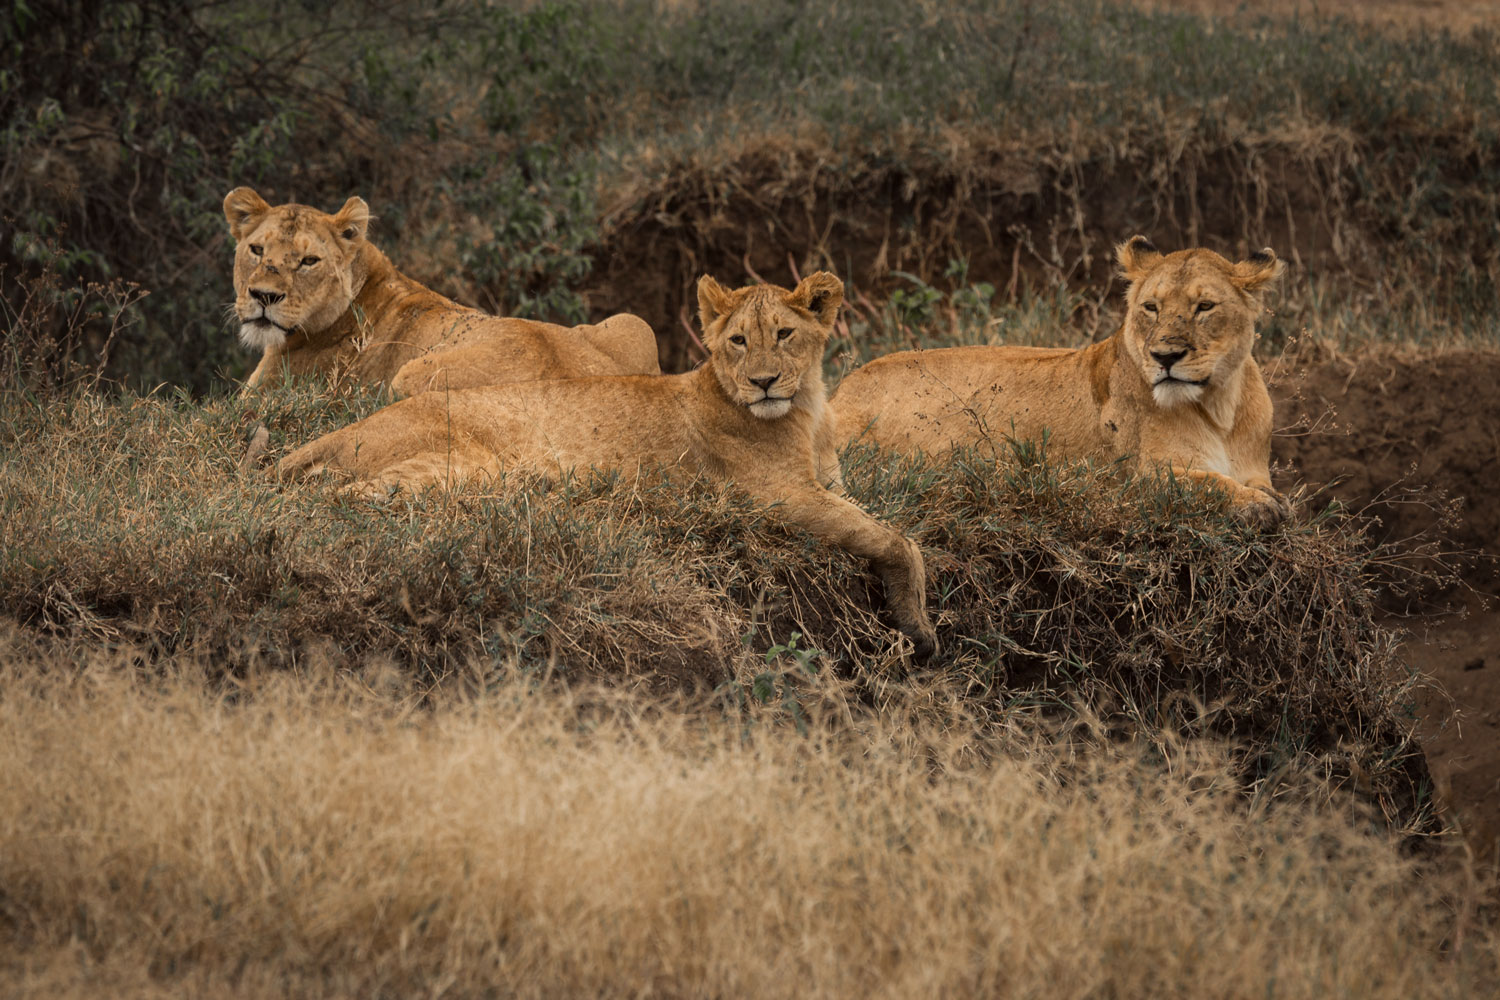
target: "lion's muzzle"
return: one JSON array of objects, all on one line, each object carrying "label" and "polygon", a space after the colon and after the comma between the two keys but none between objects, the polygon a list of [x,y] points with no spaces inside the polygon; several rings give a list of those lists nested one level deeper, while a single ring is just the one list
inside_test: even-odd
[{"label": "lion's muzzle", "polygon": [[279,348],[286,342],[287,330],[269,318],[262,309],[261,315],[249,318],[242,318],[242,324],[239,331],[239,338],[245,346],[255,349],[263,349]]},{"label": "lion's muzzle", "polygon": [[776,419],[785,415],[791,409],[792,403],[791,398],[766,396],[758,400],[747,404],[752,414],[761,419]]}]

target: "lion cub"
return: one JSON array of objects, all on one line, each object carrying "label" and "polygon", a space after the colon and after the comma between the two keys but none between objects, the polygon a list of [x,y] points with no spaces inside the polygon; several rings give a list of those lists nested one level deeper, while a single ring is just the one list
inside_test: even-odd
[{"label": "lion cub", "polygon": [[889,610],[921,658],[935,650],[936,636],[925,609],[925,569],[919,546],[822,484],[838,476],[826,422],[822,361],[824,346],[843,300],[843,285],[834,275],[819,271],[791,291],[765,284],[729,291],[705,274],[698,283],[700,318],[710,357],[700,368],[682,375],[599,377],[424,393],[385,407],[364,420],[332,432],[287,455],[279,472],[293,478],[333,469],[353,477],[361,489],[445,486],[464,480],[490,478],[509,468],[553,474],[590,466],[631,471],[644,466],[677,467],[733,481],[785,521],[870,562],[884,583]]},{"label": "lion cub", "polygon": [[846,377],[831,400],[841,441],[867,440],[905,452],[944,453],[961,446],[1013,439],[1041,441],[1045,431],[1050,454],[1062,457],[1134,458],[1138,466],[1210,482],[1227,492],[1236,515],[1267,527],[1289,515],[1291,505],[1273,489],[1268,472],[1273,405],[1251,352],[1262,291],[1285,268],[1269,247],[1236,264],[1205,248],[1163,254],[1138,235],[1117,248],[1117,263],[1129,284],[1123,325],[1108,339],[1081,349],[980,346],[895,353],[872,361]]},{"label": "lion cub", "polygon": [[596,326],[569,328],[530,320],[496,317],[456,304],[401,273],[366,237],[370,213],[365,201],[353,196],[333,216],[296,203],[272,207],[249,187],[238,187],[225,196],[223,210],[236,246],[234,269],[235,312],[241,323],[239,338],[246,346],[263,350],[262,360],[246,382],[246,391],[275,381],[285,368],[295,375],[344,373],[360,382],[388,385],[398,395],[409,395],[431,388],[455,388],[540,379],[609,374],[659,374],[655,336],[644,320],[629,314],[614,315]]}]

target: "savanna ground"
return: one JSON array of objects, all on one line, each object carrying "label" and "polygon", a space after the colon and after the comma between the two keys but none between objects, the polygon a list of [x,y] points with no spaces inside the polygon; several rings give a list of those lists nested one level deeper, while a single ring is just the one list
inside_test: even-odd
[{"label": "savanna ground", "polygon": [[[0,975],[8,996],[884,995],[1458,997],[1494,994],[1500,620],[1491,607],[1500,518],[1490,500],[1500,468],[1499,40],[1494,4],[1279,2],[737,4],[716,0],[453,7],[159,2],[13,4],[0,18],[0,279],[7,336],[0,375]],[[851,289],[828,374],[900,347],[992,342],[1078,345],[1108,334],[1119,313],[1108,249],[1131,233],[1238,254],[1269,244],[1294,265],[1256,348],[1278,398],[1277,484],[1302,491],[1300,520],[1263,536],[1232,524],[1209,493],[1046,459],[1044,446],[1000,441],[940,466],[855,450],[844,457],[851,494],[924,545],[943,653],[925,666],[908,661],[861,566],[769,521],[729,488],[598,476],[353,504],[322,485],[276,486],[264,463],[383,402],[360,387],[297,385],[242,400],[233,385],[251,366],[224,320],[231,258],[218,201],[240,183],[330,209],[359,192],[380,216],[373,236],[400,266],[448,294],[502,313],[571,320],[629,308],[652,322],[668,369],[700,357],[688,321],[695,277],[782,282],[819,265],[844,275]],[[246,463],[243,432],[264,423],[268,453]]]}]

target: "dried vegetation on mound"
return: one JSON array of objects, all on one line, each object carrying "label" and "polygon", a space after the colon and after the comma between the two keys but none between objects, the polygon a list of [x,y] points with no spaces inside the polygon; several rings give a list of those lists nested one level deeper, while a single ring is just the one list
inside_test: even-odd
[{"label": "dried vegetation on mound", "polygon": [[[370,396],[334,401],[294,388],[253,401],[217,401],[205,406],[153,397],[110,401],[85,391],[42,407],[11,400],[0,435],[0,603],[16,625],[80,648],[128,649],[147,659],[186,651],[209,656],[229,674],[272,663],[295,667],[310,656],[358,667],[378,658],[427,681],[520,670],[657,690],[702,691],[772,703],[796,720],[804,684],[818,671],[848,679],[870,704],[910,669],[896,635],[881,622],[879,585],[852,559],[770,521],[738,493],[697,483],[595,476],[556,484],[536,480],[373,503],[344,501],[330,485],[276,486],[261,469],[240,470],[240,429],[262,419],[273,429],[273,453],[373,404]],[[1397,825],[1424,826],[1427,777],[1408,725],[1415,681],[1393,654],[1396,636],[1374,624],[1365,578],[1372,557],[1357,521],[1317,516],[1263,536],[1232,523],[1217,496],[1173,482],[1126,478],[1109,468],[1052,465],[1027,446],[999,461],[973,453],[939,468],[857,450],[846,457],[849,493],[870,510],[919,540],[928,556],[932,608],[946,652],[923,669],[979,711],[1022,705],[1099,714],[1126,728],[1164,726],[1240,740],[1249,772],[1265,777],[1295,759],[1372,793]]]}]

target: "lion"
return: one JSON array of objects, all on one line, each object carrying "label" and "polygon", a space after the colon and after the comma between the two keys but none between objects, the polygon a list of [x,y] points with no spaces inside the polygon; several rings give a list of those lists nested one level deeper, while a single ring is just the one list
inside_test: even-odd
[{"label": "lion", "polygon": [[492,479],[507,470],[529,470],[551,476],[586,467],[634,471],[647,466],[684,469],[737,484],[784,521],[870,562],[884,584],[889,610],[921,659],[936,650],[936,635],[925,608],[925,565],[918,545],[823,484],[838,479],[833,440],[827,428],[822,363],[824,347],[843,299],[843,283],[832,274],[818,271],[790,290],[763,284],[730,291],[705,274],[697,285],[701,327],[710,355],[705,364],[683,375],[605,376],[424,393],[392,404],[363,420],[323,436],[284,457],[279,474],[295,479],[332,470],[352,477],[354,491],[375,494],[395,488],[445,487],[463,481]]},{"label": "lion", "polygon": [[358,382],[387,386],[400,397],[431,389],[452,389],[529,380],[612,374],[660,374],[655,336],[644,320],[629,314],[613,315],[598,325],[569,328],[530,320],[496,317],[457,304],[401,273],[366,237],[371,212],[363,198],[351,197],[333,216],[300,204],[269,205],[251,187],[237,187],[224,198],[223,209],[236,245],[234,272],[235,306],[242,343],[264,351],[244,390],[273,384],[283,372],[329,376],[338,371]]},{"label": "lion", "polygon": [[1290,514],[1290,503],[1273,488],[1268,472],[1273,405],[1251,351],[1263,291],[1285,267],[1269,247],[1235,264],[1207,248],[1162,254],[1143,236],[1135,236],[1117,248],[1116,260],[1128,284],[1124,322],[1110,338],[1080,349],[979,346],[900,352],[879,358],[848,374],[831,399],[840,443],[868,441],[906,453],[943,454],[961,446],[991,444],[1006,439],[1045,442],[1048,455],[1115,460],[1132,455],[1137,467],[1214,484],[1228,494],[1232,512],[1245,521],[1270,527]]}]

